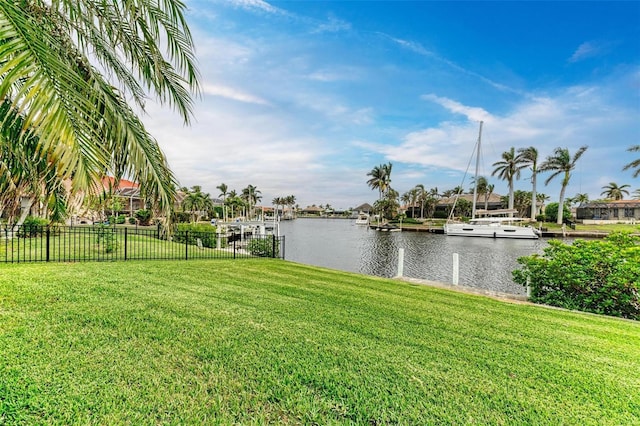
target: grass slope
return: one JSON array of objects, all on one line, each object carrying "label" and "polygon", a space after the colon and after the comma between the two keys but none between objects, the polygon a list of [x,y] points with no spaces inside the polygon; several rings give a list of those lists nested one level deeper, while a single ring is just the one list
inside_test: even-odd
[{"label": "grass slope", "polygon": [[501,301],[383,279],[310,267],[281,260],[237,260],[17,265],[0,265],[0,424],[261,424],[265,423],[296,424],[640,424],[640,323]]}]

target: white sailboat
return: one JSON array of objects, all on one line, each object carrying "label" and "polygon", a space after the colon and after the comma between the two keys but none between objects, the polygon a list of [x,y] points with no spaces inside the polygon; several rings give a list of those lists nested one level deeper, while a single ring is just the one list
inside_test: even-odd
[{"label": "white sailboat", "polygon": [[[476,212],[477,184],[474,187],[472,211],[472,216],[468,223],[456,222],[451,222],[451,216],[444,226],[444,231],[447,236],[457,236],[476,237],[499,238],[530,239],[535,239],[540,238],[537,230],[530,226],[517,224],[527,219],[515,217],[509,217],[499,216],[507,214],[511,216],[518,210],[508,210],[482,211],[488,217],[476,217]],[[475,177],[477,183],[482,130],[483,123],[481,120],[477,145]]]}]

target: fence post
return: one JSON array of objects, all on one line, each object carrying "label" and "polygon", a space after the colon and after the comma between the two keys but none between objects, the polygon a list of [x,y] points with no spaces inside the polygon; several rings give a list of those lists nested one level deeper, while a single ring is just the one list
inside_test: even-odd
[{"label": "fence post", "polygon": [[458,253],[453,253],[453,285],[458,285],[459,277],[459,258]]},{"label": "fence post", "polygon": [[184,231],[185,243],[185,260],[188,260],[188,230],[186,230]]},{"label": "fence post", "polygon": [[272,258],[275,258],[276,256],[276,239],[275,235],[272,235]]},{"label": "fence post", "polygon": [[50,229],[49,225],[47,225],[46,230],[46,262],[49,262],[50,260]]},{"label": "fence post", "polygon": [[124,231],[124,259],[126,262],[127,258],[127,237],[128,233],[127,230],[128,230],[125,226]]},{"label": "fence post", "polygon": [[399,248],[398,255],[398,265],[396,278],[399,278],[403,277],[404,256],[404,248]]}]

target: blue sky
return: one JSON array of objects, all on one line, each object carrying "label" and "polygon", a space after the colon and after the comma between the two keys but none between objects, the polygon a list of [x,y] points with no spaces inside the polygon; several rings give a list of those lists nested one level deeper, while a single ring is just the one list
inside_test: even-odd
[{"label": "blue sky", "polygon": [[[543,161],[557,147],[568,148],[572,154],[582,145],[589,145],[573,175],[566,194],[587,193],[596,200],[608,182],[631,185],[631,191],[640,188],[640,180],[621,168],[640,155],[626,150],[640,142],[640,2],[540,2],[322,1],[188,0],[188,21],[195,40],[203,92],[195,104],[195,121],[185,128],[176,113],[149,104],[145,123],[162,147],[182,186],[200,185],[213,196],[220,194],[216,187],[223,182],[239,192],[250,183],[261,190],[265,206],[276,196],[295,195],[300,206],[329,203],[335,208],[347,208],[374,201],[378,194],[367,186],[367,173],[378,164],[392,162],[392,187],[402,194],[418,184],[443,191],[461,184],[469,189],[473,166],[463,182],[478,134],[478,120],[485,121],[480,171],[501,194],[507,194],[507,183],[491,176],[493,165],[508,148],[536,146]],[[558,200],[560,177],[544,187],[545,174],[537,190]],[[530,173],[525,169],[515,189],[531,190]]]}]

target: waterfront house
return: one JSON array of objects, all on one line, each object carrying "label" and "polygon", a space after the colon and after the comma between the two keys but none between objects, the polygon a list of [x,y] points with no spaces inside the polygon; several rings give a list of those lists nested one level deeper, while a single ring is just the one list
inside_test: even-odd
[{"label": "waterfront house", "polygon": [[634,223],[640,220],[640,200],[605,200],[601,201],[594,201],[580,204],[576,209],[576,219],[586,224],[627,223]]}]

